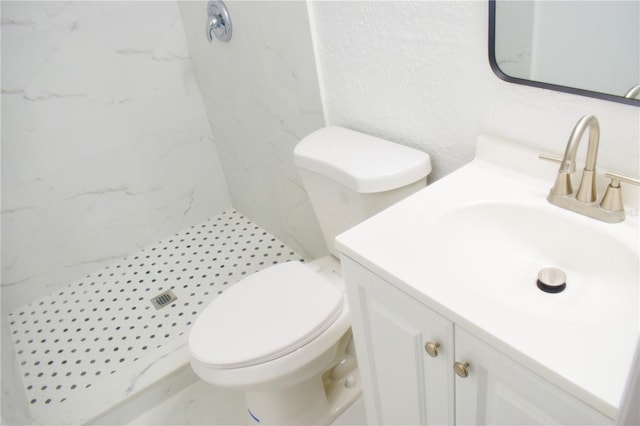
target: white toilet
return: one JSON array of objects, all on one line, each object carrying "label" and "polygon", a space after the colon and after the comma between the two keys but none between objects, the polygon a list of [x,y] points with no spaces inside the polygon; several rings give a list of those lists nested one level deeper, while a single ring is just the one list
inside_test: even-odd
[{"label": "white toilet", "polygon": [[289,262],[268,267],[238,282],[211,302],[195,321],[189,336],[189,346],[192,368],[201,379],[217,386],[246,391],[249,424],[330,424],[359,397],[361,392],[350,329],[349,311],[337,253],[333,244],[335,236],[425,186],[431,168],[429,155],[411,148],[343,128],[333,126],[318,130],[300,141],[294,151],[294,158],[320,224],[330,255],[309,263]]}]

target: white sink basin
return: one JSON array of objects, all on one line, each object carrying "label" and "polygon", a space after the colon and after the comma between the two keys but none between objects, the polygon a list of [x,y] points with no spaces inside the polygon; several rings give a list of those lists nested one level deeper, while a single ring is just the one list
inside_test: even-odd
[{"label": "white sink basin", "polygon": [[[639,265],[637,253],[619,240],[582,220],[572,220],[566,213],[553,206],[542,205],[538,207],[506,202],[476,202],[455,207],[430,220],[421,231],[430,243],[430,264],[438,269],[431,272],[448,278],[449,284],[463,286],[478,300],[488,299],[501,304],[507,309],[527,313],[539,319],[599,324],[637,320]],[[559,268],[567,277],[565,290],[555,294],[543,292],[536,284],[539,270],[549,267]]]}]

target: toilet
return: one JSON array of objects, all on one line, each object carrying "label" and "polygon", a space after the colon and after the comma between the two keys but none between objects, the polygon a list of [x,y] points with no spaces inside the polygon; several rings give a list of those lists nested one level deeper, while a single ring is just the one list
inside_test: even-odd
[{"label": "toilet", "polygon": [[431,167],[429,155],[408,147],[337,126],[329,126],[312,133],[301,140],[294,149],[294,161],[299,170],[330,253],[325,257],[307,263],[289,262],[273,265],[242,279],[212,301],[196,319],[190,332],[188,344],[193,371],[204,381],[220,387],[241,390],[246,394],[248,424],[330,424],[360,396],[361,392],[350,326],[349,310],[337,253],[333,241],[337,235],[425,186]]}]

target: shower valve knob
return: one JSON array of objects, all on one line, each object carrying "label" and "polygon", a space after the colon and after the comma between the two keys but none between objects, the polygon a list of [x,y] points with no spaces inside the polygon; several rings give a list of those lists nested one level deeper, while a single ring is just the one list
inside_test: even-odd
[{"label": "shower valve knob", "polygon": [[206,26],[206,35],[209,42],[213,41],[214,36],[221,41],[226,42],[230,40],[232,32],[231,19],[228,11],[224,3],[220,0],[210,0],[207,5],[207,14],[208,14]]}]

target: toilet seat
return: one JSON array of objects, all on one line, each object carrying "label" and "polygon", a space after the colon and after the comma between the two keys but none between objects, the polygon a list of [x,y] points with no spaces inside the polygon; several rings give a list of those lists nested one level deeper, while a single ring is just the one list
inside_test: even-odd
[{"label": "toilet seat", "polygon": [[224,293],[212,301],[195,322],[189,337],[189,347],[194,358],[215,368],[225,369],[246,367],[267,362],[295,351],[313,340],[330,327],[344,311],[344,293],[300,262],[287,262],[266,268],[241,280]]}]

